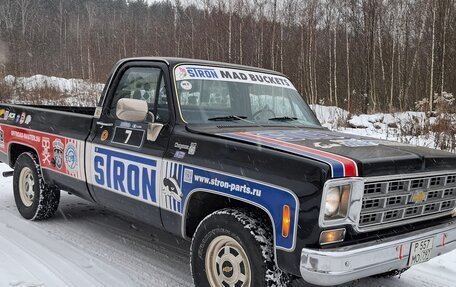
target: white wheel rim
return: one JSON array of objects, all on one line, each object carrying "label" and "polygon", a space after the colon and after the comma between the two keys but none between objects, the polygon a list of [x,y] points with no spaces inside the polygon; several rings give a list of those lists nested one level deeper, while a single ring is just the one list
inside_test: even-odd
[{"label": "white wheel rim", "polygon": [[213,287],[250,287],[251,283],[251,270],[248,258],[242,246],[233,238],[225,235],[223,235],[215,238],[210,244],[207,250],[205,258],[206,273],[210,284]]},{"label": "white wheel rim", "polygon": [[22,203],[27,207],[29,207],[33,204],[33,200],[35,195],[34,188],[35,182],[33,174],[31,169],[27,167],[25,167],[21,170],[19,178],[19,192]]}]

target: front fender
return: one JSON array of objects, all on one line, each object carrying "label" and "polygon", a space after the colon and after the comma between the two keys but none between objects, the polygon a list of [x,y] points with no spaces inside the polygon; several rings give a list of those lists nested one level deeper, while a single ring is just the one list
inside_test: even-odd
[{"label": "front fender", "polygon": [[[162,200],[161,207],[166,210],[181,214],[183,222],[182,227],[182,233],[185,237],[185,217],[191,197],[198,192],[206,192],[241,201],[259,208],[267,214],[272,223],[274,234],[274,245],[276,249],[292,252],[295,248],[299,207],[299,201],[295,194],[289,190],[267,183],[254,180],[201,167],[170,161],[164,162],[164,178],[173,178],[180,183],[179,189],[182,194],[182,198],[180,202],[170,198]],[[291,214],[290,231],[288,236],[284,237],[281,232],[276,232],[282,230],[282,225],[283,207],[289,205]]]}]

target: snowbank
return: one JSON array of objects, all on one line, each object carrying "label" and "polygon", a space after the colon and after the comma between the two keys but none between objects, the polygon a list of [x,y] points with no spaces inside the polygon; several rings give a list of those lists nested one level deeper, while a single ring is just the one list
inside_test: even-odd
[{"label": "snowbank", "polygon": [[340,126],[345,124],[344,123],[349,116],[349,112],[341,108],[333,106],[311,105],[312,110],[314,111],[317,117],[322,124],[324,126],[330,129],[336,129]]},{"label": "snowbank", "polygon": [[3,95],[4,100],[12,103],[27,104],[41,104],[67,106],[79,106],[92,107],[96,105],[103,89],[104,84],[94,83],[81,79],[68,79],[51,76],[40,75],[36,75],[29,77],[16,77],[8,74],[0,83],[8,87],[10,91],[10,95]]},{"label": "snowbank", "polygon": [[[332,130],[363,136],[368,136],[387,140],[391,140],[416,145],[433,148],[439,148],[439,139],[435,138],[440,136],[434,132],[429,131],[429,127],[438,121],[438,117],[429,117],[423,112],[415,112],[411,111],[394,113],[382,113],[370,114],[352,115],[346,111],[338,107],[330,106],[312,105],[311,107],[316,114],[322,125]],[[455,120],[456,120],[456,115],[449,115]],[[449,148],[450,152],[455,149]],[[453,143],[456,139],[452,139]]]},{"label": "snowbank", "polygon": [[96,83],[92,83],[85,80],[79,79],[68,79],[51,76],[47,76],[38,74],[30,77],[16,77],[11,75],[7,75],[4,79],[4,82],[11,87],[20,88],[26,91],[32,91],[45,88],[50,88],[66,94],[70,94],[83,93],[94,90],[101,92],[105,84]]}]

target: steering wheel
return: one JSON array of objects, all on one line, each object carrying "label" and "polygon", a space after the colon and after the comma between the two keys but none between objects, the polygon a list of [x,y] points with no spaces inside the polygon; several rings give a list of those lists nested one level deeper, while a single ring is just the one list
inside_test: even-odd
[{"label": "steering wheel", "polygon": [[252,118],[257,121],[266,120],[276,117],[276,115],[274,111],[272,110],[267,106],[264,107],[264,108],[256,112],[252,115]]}]

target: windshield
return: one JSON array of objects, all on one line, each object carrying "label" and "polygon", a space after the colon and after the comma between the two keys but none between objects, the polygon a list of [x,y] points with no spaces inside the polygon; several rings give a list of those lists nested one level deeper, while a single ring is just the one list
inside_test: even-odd
[{"label": "windshield", "polygon": [[175,70],[175,78],[181,113],[186,122],[194,124],[201,124],[214,123],[214,121],[231,122],[244,125],[300,125],[320,127],[320,124],[308,106],[288,79],[282,76],[248,71],[216,67],[188,65],[180,65]]}]

